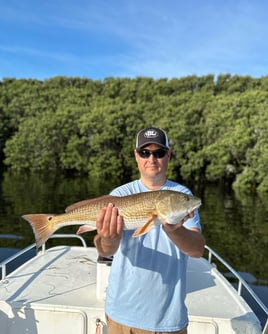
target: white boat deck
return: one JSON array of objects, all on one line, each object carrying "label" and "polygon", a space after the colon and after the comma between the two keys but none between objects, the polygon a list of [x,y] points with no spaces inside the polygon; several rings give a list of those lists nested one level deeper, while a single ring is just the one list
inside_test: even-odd
[{"label": "white boat deck", "polygon": [[242,298],[238,296],[237,292],[227,280],[221,275],[219,271],[204,258],[199,259],[189,258],[187,277],[188,290],[186,301],[188,308],[190,319],[190,326],[196,330],[192,333],[197,333],[202,328],[201,333],[213,334],[216,333],[261,333],[260,325],[258,324],[258,320],[253,312]]},{"label": "white boat deck", "polygon": [[[89,248],[60,246],[50,249],[27,262],[12,273],[0,284],[0,325],[3,320],[1,317],[6,317],[6,334],[30,333],[31,334],[39,333],[45,334],[50,333],[74,333],[74,327],[77,334],[83,333],[95,333],[97,319],[104,321],[103,300],[96,299],[96,269],[97,255],[95,249]],[[2,313],[3,307],[6,311],[6,314]]]},{"label": "white boat deck", "polygon": [[[99,333],[107,333],[104,314],[104,295],[109,266],[105,264],[97,264],[97,254],[94,248],[59,246],[47,250],[32,259],[17,269],[0,282],[0,323],[1,333],[10,334],[26,333],[35,334],[60,333],[69,334],[95,334],[98,328]],[[190,258],[188,269],[188,293],[186,301],[190,317],[189,334],[223,334],[236,333],[261,334],[261,328],[258,319],[245,302],[233,288],[207,260]]]}]

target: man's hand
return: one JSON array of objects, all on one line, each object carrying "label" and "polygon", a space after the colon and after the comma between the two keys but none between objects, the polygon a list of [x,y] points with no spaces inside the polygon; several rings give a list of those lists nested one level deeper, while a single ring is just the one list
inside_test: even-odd
[{"label": "man's hand", "polygon": [[109,203],[107,207],[103,208],[100,212],[96,220],[96,226],[98,235],[103,239],[106,240],[120,239],[122,234],[123,226],[123,217],[118,214],[118,208],[114,207],[113,203]]},{"label": "man's hand", "polygon": [[101,256],[110,256],[114,254],[117,250],[119,246],[122,235],[123,227],[123,217],[118,214],[118,209],[110,202],[107,207],[103,208],[100,212],[96,220],[97,234],[94,239],[94,243],[98,251]]},{"label": "man's hand", "polygon": [[162,224],[165,231],[168,233],[172,232],[183,226],[183,225],[189,218],[193,218],[194,216],[194,212],[192,212],[190,213],[182,219],[182,220],[175,224],[168,224],[167,222],[163,222]]}]

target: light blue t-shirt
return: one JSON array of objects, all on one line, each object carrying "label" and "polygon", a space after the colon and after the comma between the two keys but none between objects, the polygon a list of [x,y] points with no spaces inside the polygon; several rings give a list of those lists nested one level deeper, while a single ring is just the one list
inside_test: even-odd
[{"label": "light blue t-shirt", "polygon": [[[161,224],[152,228],[148,233],[137,238],[132,238],[133,230],[124,230],[121,242],[119,248],[115,254],[111,268],[106,296],[106,303],[105,310],[108,316],[114,321],[130,327],[134,327],[150,331],[176,331],[185,327],[188,322],[187,310],[185,305],[186,289],[186,278],[187,256],[171,241],[163,230]],[[121,186],[113,190],[110,194],[118,196],[124,196],[136,193],[150,191],[144,186],[140,180],[137,180]],[[190,190],[180,184],[167,180],[165,184],[161,187],[161,190],[172,190],[191,194]],[[188,228],[200,228],[199,217],[197,210],[194,217],[189,219],[185,222],[184,226]]]}]

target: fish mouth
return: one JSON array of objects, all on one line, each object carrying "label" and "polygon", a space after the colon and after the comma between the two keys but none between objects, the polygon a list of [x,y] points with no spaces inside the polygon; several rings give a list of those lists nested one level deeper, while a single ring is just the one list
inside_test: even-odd
[{"label": "fish mouth", "polygon": [[197,204],[189,209],[188,210],[188,214],[192,213],[194,210],[199,208],[201,204],[201,202]]}]

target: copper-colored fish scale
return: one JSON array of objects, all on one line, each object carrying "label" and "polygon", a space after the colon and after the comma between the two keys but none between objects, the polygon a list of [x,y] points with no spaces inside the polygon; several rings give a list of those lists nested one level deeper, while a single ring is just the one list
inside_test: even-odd
[{"label": "copper-colored fish scale", "polygon": [[160,193],[156,194],[155,192],[146,192],[123,197],[111,196],[103,196],[96,199],[82,201],[74,204],[66,208],[66,214],[60,216],[56,216],[52,219],[56,222],[76,219],[74,220],[84,221],[84,223],[91,222],[95,224],[96,218],[102,208],[107,206],[109,203],[113,203],[115,207],[117,207],[120,215],[124,216],[124,222],[127,229],[134,229],[141,226],[141,225],[148,221],[151,216],[156,215],[156,208],[155,204]]}]

